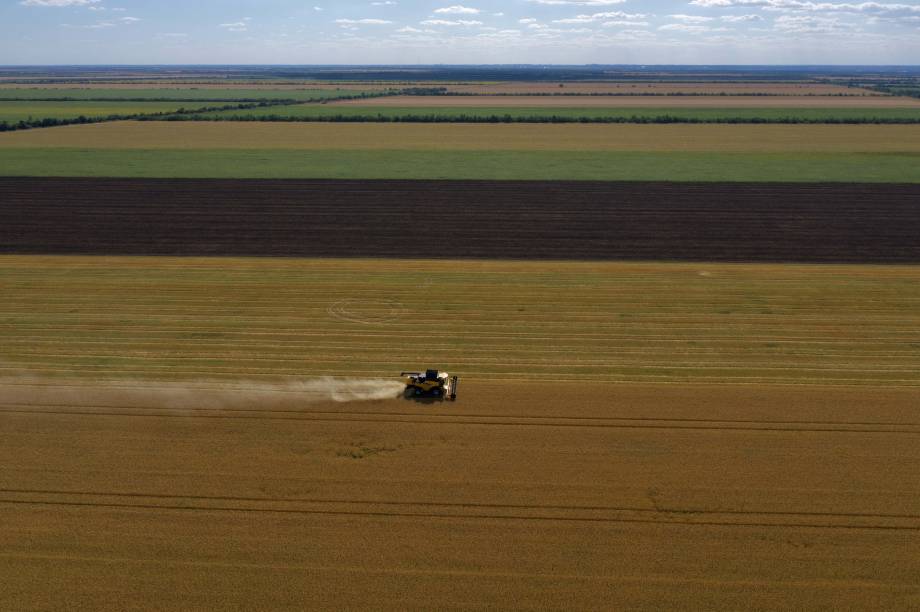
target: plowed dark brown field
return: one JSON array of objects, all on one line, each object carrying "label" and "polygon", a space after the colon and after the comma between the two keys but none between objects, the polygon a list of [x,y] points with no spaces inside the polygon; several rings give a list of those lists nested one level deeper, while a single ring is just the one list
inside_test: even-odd
[{"label": "plowed dark brown field", "polygon": [[534,182],[163,180],[87,179],[22,179],[0,179],[0,252],[38,254],[240,255],[245,256],[676,260],[830,262],[920,262],[920,185],[808,184],[713,184]]}]

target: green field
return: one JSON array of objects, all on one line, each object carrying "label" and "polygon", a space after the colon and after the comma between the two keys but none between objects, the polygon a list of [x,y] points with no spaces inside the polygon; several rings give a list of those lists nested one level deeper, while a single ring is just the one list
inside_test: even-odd
[{"label": "green field", "polygon": [[187,88],[183,89],[171,88],[114,88],[110,89],[96,88],[79,89],[67,88],[0,88],[0,100],[74,100],[78,101],[99,100],[142,100],[221,101],[284,100],[307,100],[328,99],[346,96],[360,95],[362,91],[351,89],[334,90],[310,89],[245,89]]},{"label": "green field", "polygon": [[48,118],[63,119],[74,119],[82,116],[90,118],[113,116],[111,115],[127,116],[152,113],[171,113],[183,108],[189,109],[202,108],[210,106],[204,103],[183,104],[176,102],[139,102],[117,101],[103,102],[99,101],[65,102],[0,101],[0,122],[14,123],[21,121],[39,120]]},{"label": "green field", "polygon": [[523,107],[519,108],[499,107],[414,107],[410,108],[306,104],[280,107],[219,111],[195,115],[195,119],[240,119],[317,121],[321,120],[364,121],[485,121],[557,121],[598,120],[646,122],[664,121],[713,122],[895,122],[899,121],[920,122],[920,108],[676,108],[672,107],[624,108],[555,108]]},{"label": "green field", "polygon": [[608,151],[457,151],[389,150],[156,149],[0,148],[0,174],[7,176],[48,176],[222,178],[442,179],[687,181],[846,182],[889,182],[920,183],[920,153],[741,153]]}]

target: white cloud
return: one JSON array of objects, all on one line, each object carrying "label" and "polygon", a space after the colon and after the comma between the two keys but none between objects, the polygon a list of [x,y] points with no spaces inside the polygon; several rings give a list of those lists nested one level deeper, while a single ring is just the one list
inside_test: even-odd
[{"label": "white cloud", "polygon": [[665,25],[659,27],[658,30],[662,31],[681,32],[695,34],[726,31],[726,28],[713,28],[709,26],[689,23],[674,23]]},{"label": "white cloud", "polygon": [[421,22],[421,25],[454,27],[459,26],[468,26],[483,25],[483,22],[475,20],[453,20],[429,19]]},{"label": "white cloud", "polygon": [[346,25],[384,25],[391,24],[394,22],[386,20],[369,18],[363,19],[339,19],[335,20],[335,24]]},{"label": "white cloud", "polygon": [[244,32],[248,31],[249,22],[251,21],[251,18],[247,17],[239,21],[235,22],[231,22],[219,24],[218,27],[226,30],[232,32]]},{"label": "white cloud", "polygon": [[762,21],[764,20],[762,16],[755,14],[748,14],[744,15],[725,15],[720,17],[721,21],[734,23],[756,21]]},{"label": "white cloud", "polygon": [[19,4],[26,6],[57,7],[80,6],[85,6],[99,3],[102,0],[22,0]]},{"label": "white cloud", "polygon": [[611,21],[602,22],[601,26],[605,28],[620,27],[646,27],[650,25],[650,22],[634,21],[615,20]]},{"label": "white cloud", "polygon": [[783,11],[824,12],[836,12],[874,14],[899,14],[920,13],[920,5],[911,5],[896,3],[865,2],[859,3],[846,3],[816,2],[800,0],[691,0],[690,5],[708,8],[759,7],[766,10]]},{"label": "white cloud", "polygon": [[712,17],[700,16],[695,15],[676,14],[667,16],[676,20],[687,23],[703,23],[712,21],[715,19]]},{"label": "white cloud", "polygon": [[531,2],[544,5],[564,5],[587,6],[608,6],[622,4],[628,0],[528,0]]},{"label": "white cloud", "polygon": [[641,20],[650,16],[646,14],[632,14],[619,11],[609,11],[590,14],[581,14],[573,18],[569,18],[554,20],[553,23],[570,24],[577,24],[588,23],[611,20]]},{"label": "white cloud", "polygon": [[468,7],[461,5],[454,5],[449,7],[439,8],[433,11],[436,14],[478,14],[481,12],[479,9]]}]

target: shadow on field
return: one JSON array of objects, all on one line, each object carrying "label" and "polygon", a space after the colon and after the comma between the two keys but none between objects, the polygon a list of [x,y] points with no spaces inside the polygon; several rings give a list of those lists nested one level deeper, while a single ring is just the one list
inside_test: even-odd
[{"label": "shadow on field", "polygon": [[448,404],[453,403],[443,396],[439,397],[435,397],[428,395],[416,395],[412,389],[407,389],[402,393],[402,398],[406,401],[418,404],[433,406]]}]

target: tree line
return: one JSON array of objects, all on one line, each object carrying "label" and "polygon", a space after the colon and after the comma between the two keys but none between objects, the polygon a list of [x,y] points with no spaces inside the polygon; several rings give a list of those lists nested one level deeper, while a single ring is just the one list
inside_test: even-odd
[{"label": "tree line", "polygon": [[648,115],[585,117],[552,115],[542,116],[488,115],[455,115],[421,114],[389,115],[329,115],[307,116],[263,115],[199,115],[192,113],[159,117],[140,118],[140,120],[181,121],[277,122],[374,123],[482,123],[579,124],[830,124],[851,125],[874,124],[920,124],[920,117],[912,118],[862,117],[847,118],[835,117],[797,117],[793,116],[769,118],[765,117],[697,117],[670,115]]},{"label": "tree line", "polygon": [[[189,109],[181,107],[173,111],[167,111],[148,113],[118,113],[106,115],[92,116],[82,115],[70,118],[59,118],[51,117],[13,121],[0,121],[0,132],[6,132],[30,129],[55,127],[71,125],[90,124],[128,120],[148,121],[169,119],[197,114],[223,111],[242,110],[323,102],[330,98],[316,98],[309,100],[265,100],[226,105]],[[363,94],[354,94],[334,98],[338,100],[359,99],[374,97],[382,97],[378,92]],[[120,102],[129,100],[104,100],[112,102]],[[177,102],[177,100],[161,100],[171,102]],[[155,101],[149,99],[139,101]]]}]

